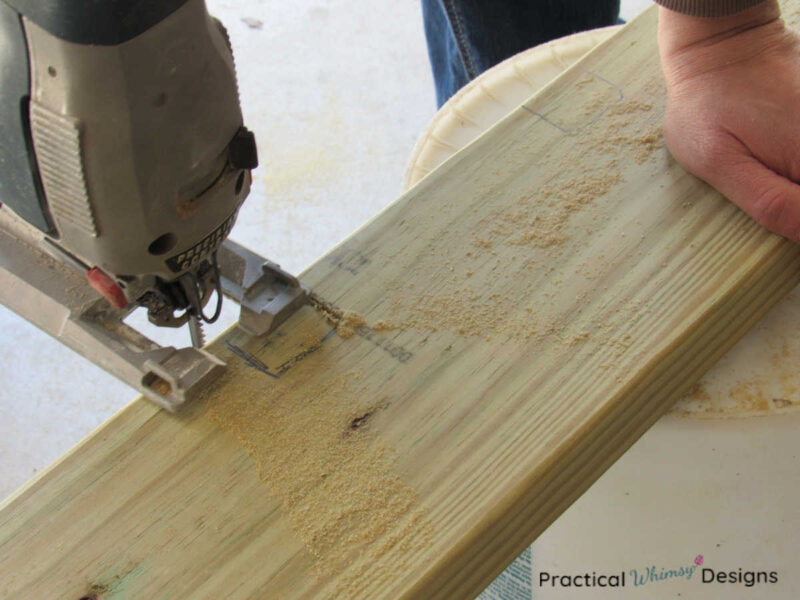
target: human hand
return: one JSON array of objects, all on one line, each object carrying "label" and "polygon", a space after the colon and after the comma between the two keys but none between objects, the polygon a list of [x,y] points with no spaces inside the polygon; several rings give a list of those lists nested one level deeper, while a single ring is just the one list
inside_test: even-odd
[{"label": "human hand", "polygon": [[731,17],[708,19],[686,16],[661,8],[659,16],[659,44],[668,93],[668,104],[664,124],[665,141],[673,155],[687,170],[708,182],[765,227],[795,241],[800,241],[800,38],[783,24],[777,0],[770,0]]}]

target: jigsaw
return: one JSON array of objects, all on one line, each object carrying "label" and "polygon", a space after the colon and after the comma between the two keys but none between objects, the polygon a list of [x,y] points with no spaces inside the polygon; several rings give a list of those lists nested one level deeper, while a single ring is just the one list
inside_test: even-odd
[{"label": "jigsaw", "polygon": [[[276,328],[308,300],[308,290],[294,277],[271,262],[228,239],[258,163],[255,137],[243,124],[232,49],[224,26],[208,14],[204,0],[0,0],[0,302],[172,412],[195,396],[224,370],[224,362],[204,348],[202,325],[218,319],[224,294],[241,302],[239,326],[256,336]],[[184,348],[162,347],[122,321],[139,306],[147,310],[148,320],[158,327],[188,327],[192,344]]]}]

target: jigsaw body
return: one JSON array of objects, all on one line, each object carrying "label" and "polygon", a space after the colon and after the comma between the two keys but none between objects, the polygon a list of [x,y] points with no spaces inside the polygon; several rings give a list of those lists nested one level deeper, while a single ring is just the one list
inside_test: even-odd
[{"label": "jigsaw body", "polygon": [[[202,323],[217,319],[224,292],[242,300],[242,323],[255,335],[272,330],[306,300],[306,291],[296,279],[276,266],[226,239],[249,189],[257,158],[254,135],[243,126],[231,48],[222,24],[209,16],[203,0],[109,0],[99,3],[82,0],[0,0],[0,301],[171,411],[196,394],[225,367],[220,360],[203,349]],[[162,348],[121,322],[136,306],[146,307],[151,323],[169,327],[189,326],[193,348]]]}]

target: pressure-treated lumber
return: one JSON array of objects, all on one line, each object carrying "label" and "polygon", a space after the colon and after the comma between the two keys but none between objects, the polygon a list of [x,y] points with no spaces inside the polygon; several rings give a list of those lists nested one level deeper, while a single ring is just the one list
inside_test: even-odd
[{"label": "pressure-treated lumber", "polygon": [[[341,315],[329,306],[305,307],[270,338],[256,340],[231,330],[212,346],[230,364],[228,375],[202,399],[175,418],[141,400],[134,402],[0,507],[0,596],[41,598],[473,598],[660,416],[702,373],[800,279],[800,249],[768,233],[672,161],[656,135],[664,106],[655,40],[655,11],[649,11],[425,180],[301,276],[324,302],[362,314]],[[324,313],[341,320],[336,331]]]}]

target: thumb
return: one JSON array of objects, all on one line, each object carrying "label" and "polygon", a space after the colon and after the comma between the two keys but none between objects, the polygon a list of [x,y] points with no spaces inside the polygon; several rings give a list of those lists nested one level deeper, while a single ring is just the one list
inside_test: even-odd
[{"label": "thumb", "polygon": [[800,185],[775,172],[751,155],[738,156],[736,160],[722,160],[707,174],[698,174],[761,225],[768,229],[796,242],[800,241]]}]

